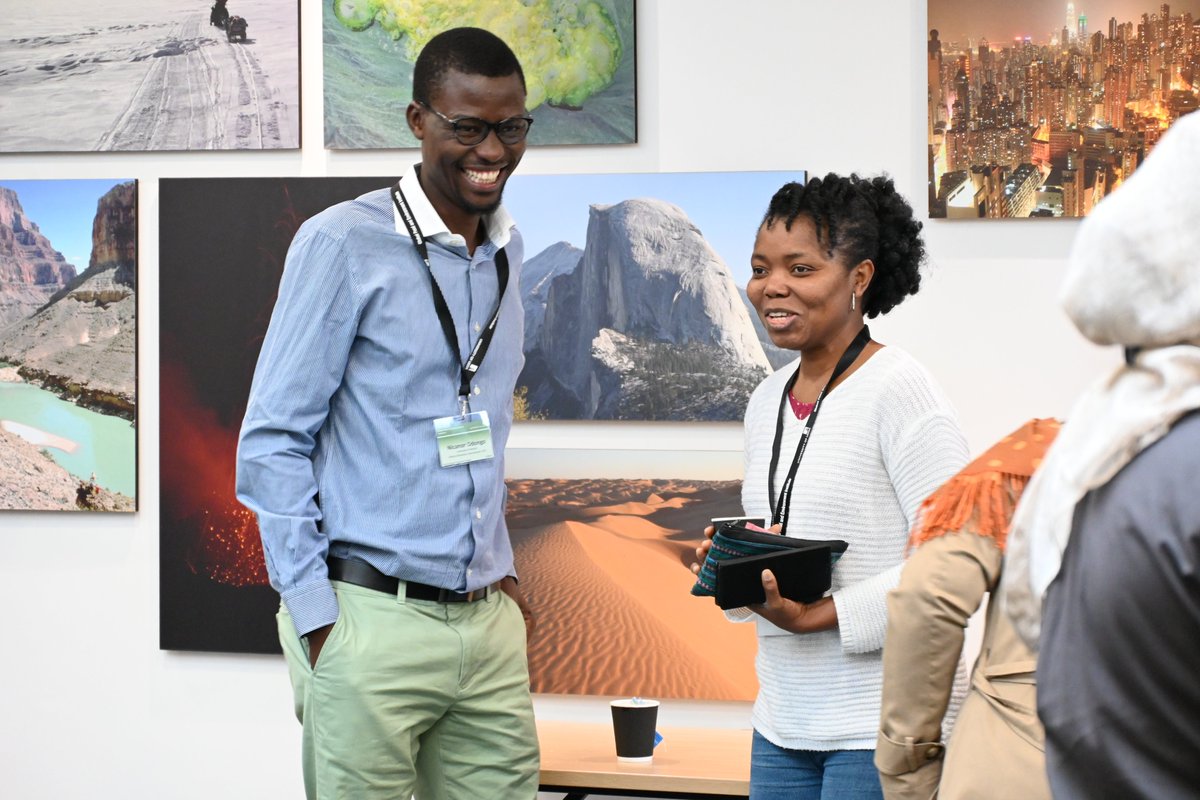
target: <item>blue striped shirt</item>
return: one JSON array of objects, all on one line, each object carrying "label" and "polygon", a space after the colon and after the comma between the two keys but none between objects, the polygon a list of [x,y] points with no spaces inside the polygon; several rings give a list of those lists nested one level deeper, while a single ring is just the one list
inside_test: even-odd
[{"label": "blue striped shirt", "polygon": [[[514,384],[523,366],[523,314],[518,283],[524,246],[503,208],[484,218],[489,238],[469,257],[463,238],[450,233],[421,190],[412,167],[400,183],[428,243],[430,263],[454,320],[461,352],[454,359],[435,310],[429,273],[397,215],[387,188],[326,209],[301,226],[289,249],[277,300],[257,364],[238,447],[236,496],[257,515],[271,584],[280,593],[300,635],[336,621],[339,609],[325,568],[327,555],[363,560],[391,576],[460,591],[474,590],[515,573],[505,520],[504,449],[511,426]],[[456,414],[460,368],[496,307],[498,289],[494,254],[506,245],[511,268],[493,343],[472,383],[471,410],[489,412],[495,458],[449,468],[440,467],[433,420]]]}]

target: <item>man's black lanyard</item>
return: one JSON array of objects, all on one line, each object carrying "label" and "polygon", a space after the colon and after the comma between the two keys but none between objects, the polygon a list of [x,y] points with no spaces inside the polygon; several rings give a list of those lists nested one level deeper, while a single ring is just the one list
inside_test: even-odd
[{"label": "man's black lanyard", "polygon": [[871,339],[868,327],[864,325],[839,360],[831,376],[818,396],[808,417],[800,438],[792,464],[780,492],[779,501],[775,504],[774,479],[779,462],[784,423],[784,415],[788,402],[788,395],[799,376],[799,367],[786,384],[781,397],[768,477],[768,499],[772,506],[772,525],[780,524],[780,535],[786,535],[788,518],[790,514],[790,501],[798,468],[807,446],[820,407],[831,386],[857,359]]},{"label": "man's black lanyard", "polygon": [[[429,272],[434,303],[440,323],[456,363],[460,357],[459,342],[447,303],[434,275],[423,235],[398,183],[393,190],[393,200],[401,218],[417,250]],[[461,365],[460,385],[458,393],[460,415],[465,415],[469,410],[470,383],[473,376],[481,366],[493,338],[509,276],[509,264],[505,249],[501,248],[496,254],[495,260],[499,285],[497,306],[488,324],[482,331],[465,364]]]}]

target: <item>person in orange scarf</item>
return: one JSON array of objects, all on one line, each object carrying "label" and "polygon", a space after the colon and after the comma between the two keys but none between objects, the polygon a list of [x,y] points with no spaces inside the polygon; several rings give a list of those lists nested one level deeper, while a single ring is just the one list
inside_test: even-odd
[{"label": "person in orange scarf", "polygon": [[1053,419],[1032,419],[981,455],[924,501],[909,543],[912,554],[904,568],[899,585],[888,596],[888,625],[884,649],[881,723],[875,758],[887,800],[951,800],[987,796],[1038,800],[1051,798],[1044,767],[1043,731],[1037,717],[1035,695],[1035,656],[1016,633],[997,602],[989,607],[980,655],[973,670],[970,688],[947,746],[941,736],[968,620],[1000,580],[1008,531],[1017,502],[1061,426]]}]

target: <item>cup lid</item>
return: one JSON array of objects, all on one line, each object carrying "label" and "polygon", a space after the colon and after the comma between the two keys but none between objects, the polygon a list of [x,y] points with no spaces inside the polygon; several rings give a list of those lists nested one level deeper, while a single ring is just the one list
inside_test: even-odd
[{"label": "cup lid", "polygon": [[615,707],[632,708],[655,707],[659,706],[659,701],[657,700],[636,697],[621,699],[611,701],[610,705]]}]

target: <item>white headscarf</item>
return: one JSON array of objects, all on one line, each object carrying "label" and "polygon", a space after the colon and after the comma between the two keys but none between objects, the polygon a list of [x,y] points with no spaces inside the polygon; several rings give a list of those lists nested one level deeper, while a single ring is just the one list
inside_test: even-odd
[{"label": "white headscarf", "polygon": [[1112,344],[1139,349],[1124,365],[1089,388],[1078,401],[1014,512],[1001,593],[1003,603],[1021,636],[1035,649],[1040,633],[1042,601],[1046,590],[1057,574],[1070,537],[1075,507],[1089,491],[1104,485],[1144,449],[1162,437],[1181,416],[1200,408],[1200,113],[1193,113],[1174,123],[1142,166],[1083,222],[1075,241],[1060,298],[1065,310],[1082,334],[1098,344]]}]

